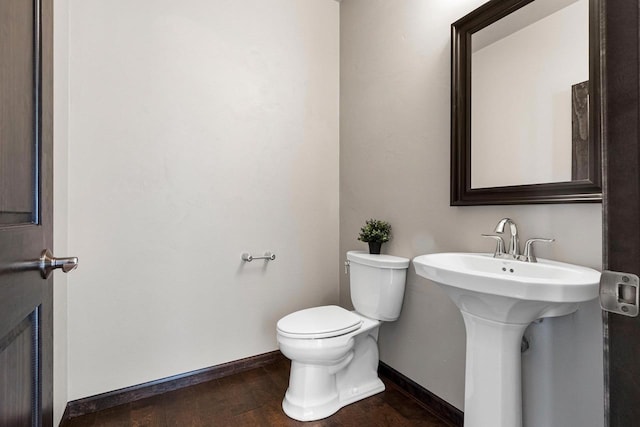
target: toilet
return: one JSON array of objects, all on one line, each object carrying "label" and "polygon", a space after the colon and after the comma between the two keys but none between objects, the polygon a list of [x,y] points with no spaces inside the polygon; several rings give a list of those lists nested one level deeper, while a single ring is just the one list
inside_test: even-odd
[{"label": "toilet", "polygon": [[383,391],[385,387],[377,374],[379,356],[377,343],[379,327],[382,321],[395,321],[399,316],[402,305],[409,259],[388,255],[374,255],[359,251],[349,251],[346,256],[350,275],[351,298],[355,311],[349,311],[334,305],[310,308],[291,313],[277,322],[277,339],[280,350],[291,362],[289,385],[282,404],[284,412],[291,418],[302,421],[311,421],[328,417],[347,405]]}]

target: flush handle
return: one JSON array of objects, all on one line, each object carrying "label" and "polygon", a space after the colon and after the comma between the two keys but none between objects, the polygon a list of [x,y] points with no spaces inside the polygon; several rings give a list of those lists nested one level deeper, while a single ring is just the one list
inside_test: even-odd
[{"label": "flush handle", "polygon": [[615,272],[606,270],[602,272],[600,283],[600,304],[602,309],[606,311],[632,317],[638,316],[639,308],[639,300],[640,294],[639,292],[640,280],[637,275],[629,273]]}]

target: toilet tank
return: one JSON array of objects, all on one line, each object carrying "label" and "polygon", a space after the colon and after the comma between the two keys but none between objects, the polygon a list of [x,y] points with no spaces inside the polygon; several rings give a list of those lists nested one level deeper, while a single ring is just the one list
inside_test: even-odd
[{"label": "toilet tank", "polygon": [[404,294],[406,279],[406,274],[410,259],[388,255],[375,255],[360,251],[349,251],[346,256],[349,263],[351,299],[356,311],[367,317],[383,321],[393,321],[398,318],[401,310]]}]

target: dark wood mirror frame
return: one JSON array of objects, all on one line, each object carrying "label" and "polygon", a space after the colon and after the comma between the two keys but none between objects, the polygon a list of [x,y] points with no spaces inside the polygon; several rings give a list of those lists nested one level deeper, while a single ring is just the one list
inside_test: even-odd
[{"label": "dark wood mirror frame", "polygon": [[488,26],[533,1],[534,0],[492,0],[452,24],[452,81],[451,104],[451,206],[556,203],[581,202],[602,202],[601,169],[601,144],[603,128],[601,100],[602,88],[602,50],[604,29],[601,23],[601,0],[589,0],[589,145],[588,178],[576,181],[484,188],[471,188],[471,40],[472,34]]}]

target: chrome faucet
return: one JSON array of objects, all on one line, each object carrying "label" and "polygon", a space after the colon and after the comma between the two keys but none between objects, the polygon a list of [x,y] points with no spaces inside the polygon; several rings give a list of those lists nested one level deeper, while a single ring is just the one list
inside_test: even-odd
[{"label": "chrome faucet", "polygon": [[498,234],[503,234],[505,226],[508,224],[510,229],[510,239],[508,252],[505,252],[504,242],[501,236],[497,235],[492,235],[482,234],[482,237],[486,237],[494,239],[497,243],[494,255],[495,258],[507,258],[527,262],[538,262],[533,251],[533,243],[538,242],[553,242],[554,239],[533,238],[526,241],[524,254],[520,254],[518,233],[516,224],[509,218],[503,218],[497,225],[494,232]]},{"label": "chrome faucet", "polygon": [[514,257],[514,258],[520,255],[519,244],[519,240],[517,227],[514,221],[509,218],[504,218],[500,220],[495,229],[495,232],[499,234],[503,234],[505,225],[509,224],[510,230],[510,238],[509,249],[508,254]]}]

